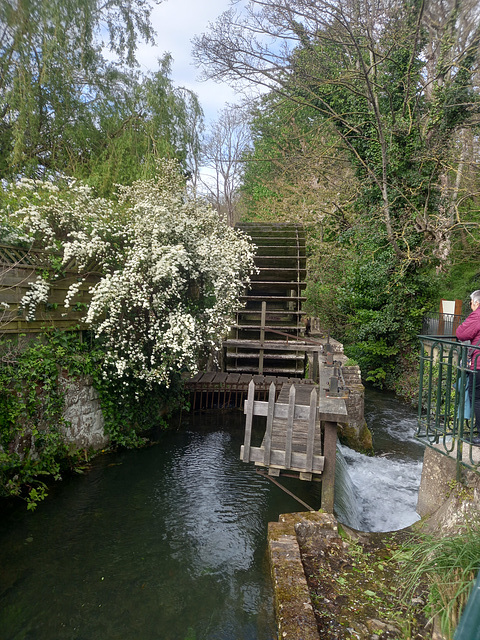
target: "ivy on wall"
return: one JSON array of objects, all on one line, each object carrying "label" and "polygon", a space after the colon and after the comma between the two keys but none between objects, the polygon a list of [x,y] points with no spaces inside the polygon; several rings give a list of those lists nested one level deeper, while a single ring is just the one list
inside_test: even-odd
[{"label": "ivy on wall", "polygon": [[129,385],[120,384],[117,378],[105,376],[104,353],[98,345],[94,348],[77,333],[53,331],[22,346],[6,341],[0,345],[0,497],[16,496],[26,499],[28,509],[33,509],[48,493],[47,479],[61,480],[62,473],[73,471],[81,473],[91,452],[74,450],[65,440],[63,429],[68,426],[63,416],[64,400],[59,382],[59,374],[75,379],[89,377],[99,394],[105,422],[105,431],[110,437],[111,446],[137,446],[146,440],[141,434],[150,427],[165,424],[163,415],[167,406],[171,410],[182,403],[180,376],[168,391],[160,386],[148,389],[144,382],[132,379]]}]

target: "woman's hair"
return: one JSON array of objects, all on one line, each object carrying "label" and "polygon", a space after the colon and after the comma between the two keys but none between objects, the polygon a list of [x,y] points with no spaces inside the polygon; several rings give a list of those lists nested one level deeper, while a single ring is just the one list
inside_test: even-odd
[{"label": "woman's hair", "polygon": [[480,290],[475,290],[477,291],[472,292],[470,296],[471,301],[476,303],[480,303]]}]

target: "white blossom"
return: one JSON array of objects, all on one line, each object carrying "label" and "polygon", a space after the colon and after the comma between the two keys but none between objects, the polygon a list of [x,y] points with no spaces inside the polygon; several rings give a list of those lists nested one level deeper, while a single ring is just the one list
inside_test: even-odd
[{"label": "white blossom", "polygon": [[31,321],[35,319],[35,315],[36,307],[41,303],[46,303],[48,300],[48,295],[50,290],[50,286],[48,282],[44,280],[41,276],[37,276],[37,279],[33,282],[29,284],[29,289],[20,302],[20,307],[26,310],[26,320]]},{"label": "white blossom", "polygon": [[[173,372],[181,370],[195,371],[201,349],[213,349],[229,329],[241,293],[254,269],[254,248],[248,236],[226,225],[208,204],[188,198],[181,174],[175,161],[163,161],[157,180],[139,181],[130,186],[118,187],[118,201],[95,198],[89,187],[71,182],[67,194],[37,181],[22,181],[23,186],[33,193],[15,213],[30,234],[50,247],[61,249],[65,265],[74,257],[81,271],[94,261],[103,275],[90,292],[92,297],[85,319],[106,344],[108,358],[117,376],[126,379],[131,374],[149,383],[160,382],[168,385]],[[39,279],[23,299],[31,319],[31,309],[48,294],[48,283]],[[66,294],[64,305],[68,307],[79,290],[80,282],[74,282]]]}]

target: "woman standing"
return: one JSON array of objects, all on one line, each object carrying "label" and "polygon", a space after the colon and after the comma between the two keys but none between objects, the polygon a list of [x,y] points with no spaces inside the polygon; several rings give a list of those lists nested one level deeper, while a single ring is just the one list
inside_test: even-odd
[{"label": "woman standing", "polygon": [[457,339],[461,341],[470,341],[472,348],[468,351],[469,359],[469,368],[472,370],[469,373],[469,391],[471,401],[473,393],[473,406],[475,418],[474,432],[472,436],[472,444],[480,446],[480,342],[480,290],[476,290],[470,296],[470,303],[472,311],[461,325],[457,328],[456,335]]}]

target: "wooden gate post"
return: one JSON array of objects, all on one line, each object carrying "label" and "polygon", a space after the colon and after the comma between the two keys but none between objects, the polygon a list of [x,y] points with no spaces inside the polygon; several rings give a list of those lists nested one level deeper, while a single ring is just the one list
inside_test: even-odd
[{"label": "wooden gate post", "polygon": [[325,459],[325,464],[322,477],[321,508],[328,513],[333,513],[334,507],[335,479],[336,448],[337,440],[337,423],[326,421],[324,423],[324,447],[323,452]]},{"label": "wooden gate post", "polygon": [[261,301],[261,319],[260,340],[259,361],[258,374],[263,376],[264,351],[263,347],[265,339],[266,312],[266,301]]}]

